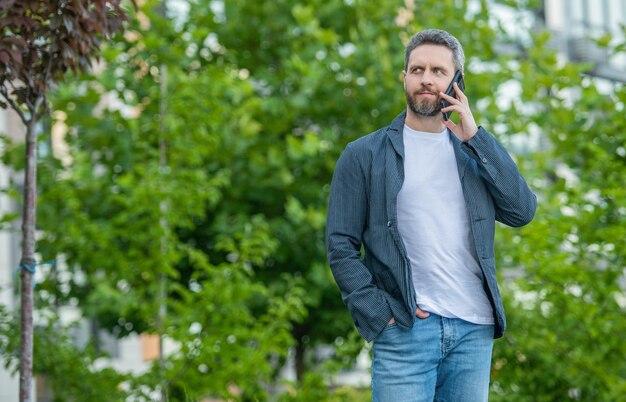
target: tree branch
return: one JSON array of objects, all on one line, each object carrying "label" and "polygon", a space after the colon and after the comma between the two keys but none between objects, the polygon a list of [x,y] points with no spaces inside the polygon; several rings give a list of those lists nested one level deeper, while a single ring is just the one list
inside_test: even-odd
[{"label": "tree branch", "polygon": [[0,89],[0,93],[11,107],[18,115],[24,124],[24,125],[28,125],[28,121],[25,116],[23,112],[19,107],[19,106],[14,100],[10,98],[8,94],[7,89],[5,86],[1,86]]},{"label": "tree branch", "polygon": [[45,113],[45,105],[44,104],[44,108],[41,112],[37,111],[39,110],[41,105],[45,100],[45,95],[38,95],[33,106],[32,116],[34,116],[38,121]]}]

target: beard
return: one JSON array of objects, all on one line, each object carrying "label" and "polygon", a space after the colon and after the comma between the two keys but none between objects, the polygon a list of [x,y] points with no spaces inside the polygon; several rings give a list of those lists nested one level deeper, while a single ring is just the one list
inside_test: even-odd
[{"label": "beard", "polygon": [[408,106],[417,116],[421,116],[428,117],[437,115],[441,110],[440,104],[439,103],[440,99],[438,95],[435,100],[425,99],[418,100],[418,95],[422,90],[416,92],[412,95],[405,90],[405,94]]}]

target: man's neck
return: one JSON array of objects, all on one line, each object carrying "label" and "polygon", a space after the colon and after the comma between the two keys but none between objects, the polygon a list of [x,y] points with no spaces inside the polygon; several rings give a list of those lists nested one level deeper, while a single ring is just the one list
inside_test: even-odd
[{"label": "man's neck", "polygon": [[438,113],[434,116],[421,116],[414,113],[411,109],[407,107],[407,111],[405,119],[405,124],[410,128],[417,131],[436,133],[442,132],[445,128],[441,120],[442,118],[440,113]]}]

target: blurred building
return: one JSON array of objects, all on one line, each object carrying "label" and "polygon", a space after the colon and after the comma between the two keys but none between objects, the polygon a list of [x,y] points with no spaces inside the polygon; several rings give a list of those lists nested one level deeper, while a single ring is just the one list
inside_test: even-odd
[{"label": "blurred building", "polygon": [[[11,311],[16,310],[18,301],[13,288],[13,279],[14,273],[19,264],[19,244],[18,225],[13,224],[5,227],[0,226],[0,305],[5,306]],[[0,217],[6,214],[18,212],[20,207],[1,190],[6,189],[12,180],[16,178],[10,169],[0,163]],[[12,376],[10,372],[4,369],[4,362],[0,356],[0,401],[11,401],[18,400],[18,376]],[[0,135],[16,139],[23,135],[24,129],[17,115],[8,110],[0,109]],[[0,154],[3,148],[0,144]]]},{"label": "blurred building", "polygon": [[[626,82],[626,53],[615,55],[611,53],[611,47],[618,43],[623,42],[626,29],[626,1],[622,0],[544,0],[542,15],[544,25],[552,34],[551,45],[570,60],[578,62],[587,62],[592,63],[593,67],[588,73],[593,76],[611,81]],[[599,46],[595,41],[605,37],[609,44],[608,48]]]}]

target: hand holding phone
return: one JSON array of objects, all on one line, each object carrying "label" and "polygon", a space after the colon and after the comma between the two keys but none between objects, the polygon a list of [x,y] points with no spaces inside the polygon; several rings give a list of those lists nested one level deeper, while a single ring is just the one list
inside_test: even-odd
[{"label": "hand holding phone", "polygon": [[[463,77],[461,70],[457,70],[450,84],[445,92],[445,94],[450,96],[456,99],[456,92],[453,86],[454,83],[456,82],[460,90],[464,92],[465,90],[464,82]],[[451,105],[452,104],[444,99],[440,99],[440,105],[441,109],[442,109]],[[451,112],[442,112],[444,120],[448,120]]]}]

